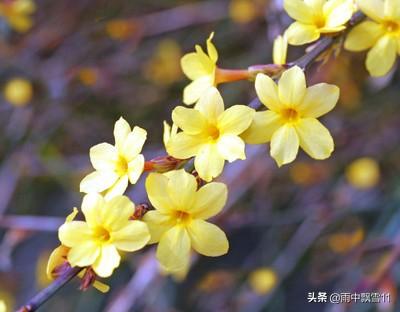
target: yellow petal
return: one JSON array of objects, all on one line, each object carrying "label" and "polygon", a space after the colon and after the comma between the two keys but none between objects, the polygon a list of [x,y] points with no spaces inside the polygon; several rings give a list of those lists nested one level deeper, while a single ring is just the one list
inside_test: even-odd
[{"label": "yellow petal", "polygon": [[284,124],[284,122],[280,115],[272,111],[268,110],[266,111],[256,112],[253,119],[252,123],[249,128],[241,136],[247,144],[261,144],[270,141],[272,136],[274,132]]},{"label": "yellow petal", "polygon": [[151,236],[150,241],[147,243],[152,244],[158,242],[164,233],[175,225],[175,221],[168,215],[161,212],[157,210],[153,210],[148,212],[144,215],[143,220],[147,225]]},{"label": "yellow petal", "polygon": [[80,221],[73,221],[62,224],[58,232],[59,239],[64,246],[71,247],[77,245],[79,245],[82,241],[90,239],[90,230],[86,222]]},{"label": "yellow petal", "polygon": [[147,132],[146,130],[139,127],[135,126],[132,131],[132,132],[128,134],[124,143],[123,146],[122,150],[120,150],[120,152],[128,162],[130,161],[138,155],[141,151],[146,140],[147,136]]},{"label": "yellow petal", "polygon": [[397,0],[385,0],[384,3],[384,16],[390,19],[399,20],[400,20],[400,2]]},{"label": "yellow petal", "polygon": [[212,76],[204,76],[202,77],[197,79],[192,82],[187,86],[184,88],[183,97],[183,102],[188,105],[190,105],[196,103],[205,92],[214,85],[214,77]]},{"label": "yellow petal", "polygon": [[116,196],[111,199],[103,204],[102,208],[96,210],[98,215],[101,221],[101,225],[106,228],[110,231],[118,231],[125,227],[128,223],[129,218],[133,216],[135,208],[134,203],[126,196]]},{"label": "yellow petal", "polygon": [[211,182],[201,187],[197,192],[195,196],[195,201],[190,212],[194,219],[201,219],[205,220],[214,216],[220,212],[226,203],[227,199],[228,192],[226,184],[215,182]]},{"label": "yellow petal", "polygon": [[157,173],[150,173],[147,178],[145,184],[148,197],[151,203],[155,208],[161,212],[164,212],[168,213],[168,211],[174,210],[174,206],[172,203],[167,190],[169,179],[165,176],[161,174]]},{"label": "yellow petal", "polygon": [[100,254],[101,249],[95,242],[91,241],[84,241],[73,247],[69,250],[67,257],[69,263],[73,266],[85,267],[93,264],[96,260]]},{"label": "yellow petal", "polygon": [[158,245],[157,252],[157,258],[160,262],[167,270],[176,271],[184,268],[187,264],[190,254],[190,239],[186,229],[180,226],[175,226],[163,234]]},{"label": "yellow petal", "polygon": [[139,154],[128,163],[128,174],[129,180],[131,184],[135,184],[138,180],[142,173],[143,173],[145,160],[143,155]]},{"label": "yellow petal", "polygon": [[280,35],[274,40],[273,47],[273,63],[279,65],[281,65],[286,64],[287,52],[288,45],[287,41],[286,36],[282,36]]},{"label": "yellow petal", "polygon": [[314,14],[321,14],[323,10],[324,4],[329,3],[325,0],[304,0],[305,3],[313,10]]},{"label": "yellow petal", "polygon": [[229,248],[229,243],[225,234],[220,228],[215,225],[200,219],[193,220],[188,228],[189,235],[193,249],[199,253],[206,256],[214,257],[223,255],[227,253]]},{"label": "yellow petal", "polygon": [[349,21],[353,13],[353,0],[332,0],[328,1],[324,7],[324,13],[326,16],[325,28],[334,28],[343,25]]},{"label": "yellow petal", "polygon": [[219,92],[215,87],[211,87],[202,95],[195,107],[195,109],[199,110],[208,121],[213,124],[216,124],[219,116],[224,112],[224,103],[222,97]]},{"label": "yellow petal", "polygon": [[207,124],[206,120],[203,116],[198,110],[186,108],[181,106],[177,106],[172,113],[172,118],[173,122],[187,134],[193,135],[201,133]]},{"label": "yellow petal", "polygon": [[384,33],[383,27],[379,24],[372,21],[364,21],[357,25],[353,28],[348,35],[345,41],[344,46],[347,50],[354,51],[362,51],[371,48]]},{"label": "yellow petal", "polygon": [[284,8],[288,14],[288,15],[294,19],[304,23],[312,23],[313,19],[313,10],[302,0],[285,0],[284,3]]},{"label": "yellow petal", "polygon": [[213,62],[214,63],[216,63],[218,59],[218,54],[217,50],[215,46],[212,42],[213,36],[214,36],[214,32],[212,32],[207,40],[207,51],[210,58]]},{"label": "yellow petal", "polygon": [[278,87],[274,81],[268,76],[260,73],[256,76],[255,87],[257,95],[261,102],[269,109],[275,111],[279,111],[284,107],[281,103],[279,98]]},{"label": "yellow petal", "polygon": [[334,149],[334,143],[332,138],[329,132],[317,119],[311,118],[306,118],[300,120],[296,125],[296,130],[299,137],[300,143],[301,148],[309,155],[315,159],[325,159],[330,156]]},{"label": "yellow petal", "polygon": [[63,264],[66,260],[66,259],[69,249],[68,247],[61,245],[54,249],[53,251],[50,255],[46,269],[46,272],[48,279],[54,279],[53,273],[54,269]]},{"label": "yellow petal", "polygon": [[315,41],[320,38],[320,32],[316,26],[314,25],[307,24],[303,24],[299,22],[293,22],[285,32],[285,35],[287,39],[289,44],[294,45],[301,45]]},{"label": "yellow petal", "polygon": [[124,143],[128,135],[131,131],[130,125],[129,124],[124,118],[120,117],[118,121],[115,123],[114,130],[115,145],[118,149],[122,149]]},{"label": "yellow petal", "polygon": [[255,111],[251,108],[244,105],[235,105],[230,107],[221,114],[218,118],[218,128],[221,134],[229,134],[236,135],[240,134],[247,129],[250,125],[252,121]]},{"label": "yellow petal", "polygon": [[168,177],[169,179],[167,187],[168,193],[170,198],[176,209],[184,211],[190,209],[194,200],[195,193],[197,189],[197,183],[196,178],[192,175],[188,173],[183,169],[168,172]]},{"label": "yellow petal", "polygon": [[150,239],[150,235],[149,230],[145,222],[134,220],[136,221],[131,221],[117,232],[113,232],[111,236],[112,241],[116,248],[125,251],[133,252],[142,248],[148,243]]},{"label": "yellow petal", "polygon": [[181,60],[181,66],[184,73],[189,79],[194,80],[212,74],[214,69],[214,65],[211,60],[202,56],[195,52],[184,55]]},{"label": "yellow petal", "polygon": [[115,162],[118,158],[118,152],[116,148],[110,144],[106,143],[102,143],[92,147],[90,150],[90,159],[92,164],[95,169],[100,171],[107,170],[113,170],[115,166]]},{"label": "yellow petal", "polygon": [[384,76],[390,71],[394,64],[396,59],[397,45],[396,39],[389,35],[386,35],[378,40],[371,50],[367,53],[366,66],[371,76]]},{"label": "yellow petal", "polygon": [[325,83],[320,83],[307,88],[306,94],[302,102],[298,107],[298,109],[303,117],[308,117],[317,118],[323,115],[332,110],[335,106],[339,98],[340,90],[337,86]]},{"label": "yellow petal", "polygon": [[96,261],[92,264],[92,267],[96,274],[101,277],[110,277],[115,268],[119,266],[120,260],[121,258],[118,252],[115,247],[116,246],[110,245],[102,245],[100,249],[101,250],[99,256],[98,256]]},{"label": "yellow petal", "polygon": [[93,284],[93,287],[97,289],[98,290],[103,293],[107,293],[110,289],[111,288],[107,285],[97,280],[95,280]]},{"label": "yellow petal", "polygon": [[168,143],[170,138],[177,134],[178,128],[175,124],[172,124],[172,128],[165,120],[163,123],[164,127],[163,136],[163,142],[165,147],[166,147]]},{"label": "yellow petal", "polygon": [[74,220],[76,216],[79,212],[77,208],[75,207],[74,207],[72,212],[66,217],[66,221],[64,222],[70,222]]},{"label": "yellow petal", "polygon": [[382,21],[384,18],[384,2],[381,0],[357,0],[357,4],[361,11],[369,17],[374,20],[378,22]]},{"label": "yellow petal", "polygon": [[125,176],[121,176],[114,184],[114,185],[109,188],[106,193],[104,198],[107,200],[109,200],[116,196],[121,195],[123,195],[126,190],[128,186],[128,182],[129,180],[128,175],[123,175]]},{"label": "yellow petal", "polygon": [[111,171],[95,171],[84,177],[80,184],[80,192],[89,193],[94,192],[99,193],[104,191],[114,185],[114,183],[118,180],[118,176],[115,172]]},{"label": "yellow petal", "polygon": [[85,195],[82,202],[81,208],[84,215],[87,223],[89,227],[93,228],[99,225],[102,221],[101,222],[100,212],[103,208],[105,204],[104,198],[99,194],[95,193],[90,193],[86,195]]},{"label": "yellow petal", "polygon": [[299,144],[299,139],[295,129],[292,125],[284,125],[275,131],[271,139],[271,147],[270,154],[275,160],[279,166],[290,163],[295,159],[298,152]]},{"label": "yellow petal", "polygon": [[214,178],[220,175],[223,169],[224,165],[224,159],[219,153],[215,144],[206,144],[201,148],[195,158],[195,168],[201,178],[207,182],[209,182]]},{"label": "yellow petal", "polygon": [[186,159],[196,155],[201,147],[204,143],[204,139],[200,136],[188,135],[182,132],[180,132],[170,139],[166,147],[168,154],[176,158],[181,159]]},{"label": "yellow petal", "polygon": [[295,66],[287,70],[283,73],[278,83],[279,97],[282,103],[286,104],[287,106],[292,107],[297,105],[301,103],[306,93],[306,85],[305,76],[302,70],[297,66]]},{"label": "yellow petal", "polygon": [[236,135],[229,134],[225,134],[220,137],[217,142],[217,148],[220,155],[226,160],[230,162],[232,162],[238,159],[246,159],[245,150],[245,145],[242,139]]}]

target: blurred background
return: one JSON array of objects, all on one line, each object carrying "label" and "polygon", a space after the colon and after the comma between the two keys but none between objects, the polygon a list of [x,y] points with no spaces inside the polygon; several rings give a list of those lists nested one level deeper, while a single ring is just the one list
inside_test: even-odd
[{"label": "blurred background", "polygon": [[[219,66],[225,68],[246,68],[250,65],[271,62],[272,40],[290,24],[290,19],[282,10],[282,0],[217,0],[195,1],[171,0],[82,0],[78,1],[24,0],[1,0],[0,6],[0,297],[11,312],[49,283],[45,273],[48,256],[58,244],[57,229],[74,206],[80,207],[79,181],[91,170],[88,153],[90,147],[101,142],[113,142],[112,131],[115,122],[121,115],[132,124],[146,128],[149,135],[144,152],[147,159],[164,154],[162,142],[162,122],[170,119],[171,110],[182,103],[182,89],[188,82],[180,68],[180,58],[197,44],[204,46],[206,38],[215,30],[214,42],[220,53]],[[141,252],[125,256],[122,264],[106,282],[112,289],[105,295],[92,288],[80,293],[77,279],[70,283],[42,307],[40,311],[103,311],[114,312],[137,311],[267,311],[279,312],[350,311],[400,311],[397,296],[400,274],[398,259],[400,255],[400,143],[399,74],[396,69],[381,79],[369,79],[364,68],[364,53],[350,54],[343,51],[338,58],[326,58],[307,72],[310,85],[322,81],[337,84],[341,89],[341,98],[337,107],[321,120],[332,132],[337,149],[327,161],[314,161],[301,152],[295,162],[278,170],[265,145],[247,147],[247,160],[227,165],[222,180],[229,184],[230,196],[225,211],[214,220],[226,231],[230,242],[230,253],[220,258],[196,257],[186,280],[179,281],[160,275],[154,257],[154,247],[147,247]],[[249,103],[255,96],[252,82],[238,82],[221,86],[226,106]],[[358,303],[349,305],[329,304],[329,295],[333,293],[371,293],[382,293],[379,304]],[[147,202],[142,179],[128,194],[135,203]],[[328,303],[309,302],[310,295],[328,294]],[[288,60],[292,61],[304,53],[304,48],[290,48]],[[390,294],[390,301],[382,299],[382,294]],[[22,2],[17,9],[12,7],[15,2]]]}]

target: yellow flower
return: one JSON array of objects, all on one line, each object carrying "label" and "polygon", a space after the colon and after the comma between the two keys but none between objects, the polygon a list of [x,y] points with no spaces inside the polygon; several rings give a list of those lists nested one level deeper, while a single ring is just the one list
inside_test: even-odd
[{"label": "yellow flower", "polygon": [[4,91],[4,98],[11,104],[15,106],[24,106],[29,103],[32,98],[33,94],[33,90],[32,85],[28,80],[21,78],[15,78],[8,81],[5,86]]},{"label": "yellow flower", "polygon": [[109,199],[114,196],[123,194],[128,186],[128,181],[133,184],[136,183],[144,169],[144,157],[140,153],[147,136],[147,131],[139,127],[135,126],[132,131],[128,123],[121,117],[116,123],[114,128],[115,146],[107,143],[103,143],[93,146],[90,150],[90,157],[92,165],[96,170],[85,177],[80,184],[80,191],[86,193],[96,192],[98,193],[106,191],[105,199]]},{"label": "yellow flower", "polygon": [[324,83],[317,84],[307,88],[304,73],[299,67],[295,66],[283,73],[278,85],[269,77],[263,74],[257,74],[255,86],[258,97],[268,110],[256,113],[251,126],[242,136],[247,143],[256,144],[264,143],[271,141],[270,153],[279,166],[292,162],[296,157],[299,146],[314,159],[324,159],[329,157],[335,147],[329,131],[316,119],[334,108],[338,100],[339,94],[339,87]]},{"label": "yellow flower", "polygon": [[35,3],[31,0],[13,0],[9,1],[3,1],[0,5],[0,16],[4,17],[8,24],[18,32],[26,32],[31,28],[33,23],[31,18],[29,15],[33,13],[36,9]]},{"label": "yellow flower", "polygon": [[253,271],[250,275],[248,281],[251,287],[254,292],[260,295],[264,295],[269,293],[276,285],[278,281],[278,277],[276,273],[273,269],[266,267],[262,267]]},{"label": "yellow flower", "polygon": [[0,300],[0,312],[6,312],[7,311],[5,302],[2,300]]},{"label": "yellow flower", "polygon": [[151,173],[146,180],[146,188],[149,199],[155,209],[146,213],[143,219],[148,225],[151,235],[150,243],[159,243],[157,247],[157,256],[163,270],[169,272],[183,272],[189,265],[190,252],[191,248],[203,255],[213,257],[220,256],[228,252],[229,244],[225,234],[219,227],[205,221],[221,211],[227,200],[227,187],[222,183],[213,182],[206,185],[197,190],[198,186],[194,176],[182,170],[171,171],[165,174]]},{"label": "yellow flower", "polygon": [[370,49],[367,55],[366,66],[371,76],[382,76],[388,73],[395,63],[396,55],[400,53],[400,2],[397,0],[363,0],[358,2],[359,7],[371,20],[363,21],[351,30],[345,41],[345,49],[352,51],[361,51]]},{"label": "yellow flower", "polygon": [[184,88],[183,100],[185,104],[193,104],[198,101],[202,94],[211,87],[216,85],[215,78],[216,69],[217,69],[216,63],[218,59],[218,54],[214,44],[210,41],[213,39],[214,33],[212,33],[207,40],[207,55],[199,45],[195,45],[196,52],[189,53],[183,56],[181,60],[181,66],[184,73],[189,79],[194,81]]},{"label": "yellow flower", "polygon": [[356,188],[361,189],[366,189],[374,187],[379,181],[380,177],[380,172],[379,165],[375,159],[368,157],[362,157],[350,163],[350,164],[346,169],[346,177],[349,183]]},{"label": "yellow flower", "polygon": [[257,4],[254,0],[231,0],[229,6],[229,15],[232,19],[234,22],[242,24],[248,23],[255,19],[260,12],[260,9]]},{"label": "yellow flower", "polygon": [[208,182],[219,175],[223,169],[225,160],[231,162],[238,159],[245,159],[245,145],[243,141],[238,135],[248,128],[254,114],[254,110],[244,105],[235,105],[225,110],[223,100],[217,89],[212,86],[200,99],[194,109],[185,108],[181,106],[174,109],[172,113],[172,117],[173,121],[182,131],[171,137],[168,142],[167,147],[167,152],[172,156],[179,159],[185,159],[195,156],[194,166],[201,178]]},{"label": "yellow flower", "polygon": [[134,212],[134,204],[125,196],[116,196],[107,202],[101,195],[94,193],[90,193],[84,197],[82,205],[82,211],[85,216],[86,222],[82,221],[75,221],[67,222],[59,228],[59,239],[63,245],[70,248],[67,257],[68,261],[72,267],[84,267],[91,266],[96,274],[101,277],[109,277],[115,268],[119,266],[120,260],[120,256],[118,250],[132,252],[141,249],[146,245],[150,238],[149,232],[145,223],[137,220],[130,220]]},{"label": "yellow flower", "polygon": [[353,0],[284,0],[284,7],[289,16],[291,16],[296,21],[290,25],[286,32],[286,34],[289,44],[296,45],[300,45],[312,42],[316,40],[323,34],[335,33],[345,29],[345,25],[350,19],[353,13],[354,7]]},{"label": "yellow flower", "polygon": [[172,124],[172,128],[165,120],[163,123],[164,127],[163,136],[163,142],[166,147],[171,137],[172,137],[177,134],[178,128],[175,124]]},{"label": "yellow flower", "polygon": [[277,65],[281,65],[286,64],[287,52],[288,45],[286,35],[282,36],[280,35],[274,40],[273,49],[273,63]]}]

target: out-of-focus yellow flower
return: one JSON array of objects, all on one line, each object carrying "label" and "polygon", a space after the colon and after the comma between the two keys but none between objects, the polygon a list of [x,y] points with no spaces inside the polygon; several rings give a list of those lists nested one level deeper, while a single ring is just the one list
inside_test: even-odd
[{"label": "out-of-focus yellow flower", "polygon": [[6,305],[4,301],[2,300],[0,300],[0,312],[7,312]]},{"label": "out-of-focus yellow flower", "polygon": [[4,97],[9,103],[15,106],[24,106],[30,102],[32,98],[33,94],[33,90],[31,82],[23,78],[15,78],[8,81],[5,86],[3,91]]},{"label": "out-of-focus yellow flower", "polygon": [[108,22],[107,22],[105,27],[106,29],[107,34],[112,38],[116,40],[123,40],[127,39],[133,35],[138,30],[138,26],[135,22],[131,20],[121,19],[116,19]]},{"label": "out-of-focus yellow flower", "polygon": [[281,65],[286,64],[287,52],[288,45],[287,40],[285,35],[283,36],[279,35],[274,41],[273,48],[273,63],[279,65]]},{"label": "out-of-focus yellow flower", "polygon": [[163,270],[169,272],[179,272],[188,268],[191,248],[203,255],[214,257],[227,253],[229,246],[225,233],[218,227],[206,221],[221,211],[227,200],[227,188],[225,184],[215,182],[209,183],[197,190],[198,186],[194,176],[181,169],[169,172],[165,174],[151,173],[146,180],[146,188],[149,199],[155,209],[146,213],[143,219],[148,225],[151,236],[150,243],[159,243],[157,247],[157,256]]},{"label": "out-of-focus yellow flower", "polygon": [[101,277],[109,277],[115,268],[119,266],[121,256],[117,250],[132,252],[141,249],[146,245],[150,238],[149,230],[144,222],[136,220],[130,220],[134,212],[135,207],[128,197],[124,196],[116,196],[107,202],[101,195],[94,193],[85,195],[82,205],[82,211],[85,216],[86,222],[82,221],[75,221],[67,222],[59,228],[59,239],[63,245],[70,248],[67,257],[69,264],[73,267],[84,267],[91,266],[96,274]]},{"label": "out-of-focus yellow flower", "polygon": [[77,75],[79,79],[84,85],[89,86],[93,86],[97,83],[99,79],[98,80],[99,77],[97,69],[90,67],[84,67],[80,69],[79,70],[77,74]]},{"label": "out-of-focus yellow flower", "polygon": [[328,242],[329,246],[334,252],[339,253],[345,253],[351,250],[355,247],[361,243],[364,238],[364,230],[360,227],[354,231],[350,233],[336,233],[330,236]]},{"label": "out-of-focus yellow flower", "polygon": [[199,290],[203,292],[212,293],[227,289],[235,285],[235,276],[234,272],[225,270],[218,270],[216,271],[212,271],[207,273],[200,281],[198,285]]},{"label": "out-of-focus yellow flower", "polygon": [[189,53],[183,56],[181,60],[181,66],[184,73],[189,79],[194,81],[184,88],[183,100],[185,104],[193,104],[198,101],[202,94],[210,88],[217,85],[215,77],[217,67],[216,63],[218,59],[218,54],[214,44],[210,41],[213,39],[214,33],[212,33],[207,40],[207,55],[199,45],[195,45],[196,52]]},{"label": "out-of-focus yellow flower", "polygon": [[272,268],[263,267],[253,271],[250,275],[248,281],[253,291],[260,295],[264,295],[268,293],[276,286],[278,279],[278,277],[274,270],[270,269]]},{"label": "out-of-focus yellow flower", "polygon": [[356,160],[351,163],[346,169],[346,177],[350,184],[355,187],[361,189],[366,189],[374,187],[379,181],[380,177],[380,172],[378,163],[372,158],[367,157],[363,157]]},{"label": "out-of-focus yellow flower", "polygon": [[255,0],[232,0],[230,1],[229,10],[229,14],[233,21],[234,21],[241,24],[247,23],[253,20],[258,15],[259,9],[257,4]]},{"label": "out-of-focus yellow flower", "polygon": [[162,40],[158,45],[154,54],[150,60],[145,64],[144,69],[144,73],[146,78],[156,84],[161,85],[169,85],[173,83],[181,78],[182,74],[180,66],[180,61],[182,54],[179,44],[173,40]]},{"label": "out-of-focus yellow flower", "polygon": [[397,0],[363,0],[357,2],[359,7],[371,20],[363,21],[352,29],[346,39],[344,45],[347,50],[354,51],[361,51],[370,49],[367,55],[366,66],[371,76],[382,76],[388,73],[393,66],[395,62],[397,54],[400,54],[400,2]]},{"label": "out-of-focus yellow flower", "polygon": [[258,97],[268,110],[260,112],[256,112],[250,128],[243,133],[242,137],[248,143],[259,144],[271,141],[270,153],[279,166],[292,162],[296,157],[299,146],[314,159],[325,159],[330,156],[334,148],[334,143],[329,131],[316,119],[334,108],[338,100],[340,91],[337,86],[324,83],[320,83],[307,88],[304,73],[299,67],[295,66],[283,73],[277,85],[269,76],[259,73],[256,78],[255,86]]},{"label": "out-of-focus yellow flower", "polygon": [[173,123],[183,130],[170,138],[167,145],[167,152],[172,156],[179,159],[186,159],[195,156],[194,166],[201,178],[208,182],[219,175],[223,169],[225,160],[231,162],[238,159],[245,159],[245,145],[239,135],[249,127],[254,114],[254,110],[244,105],[235,105],[225,110],[223,100],[217,89],[212,87],[201,97],[194,109],[185,108],[181,106],[174,109],[172,113]]},{"label": "out-of-focus yellow flower", "polygon": [[123,194],[128,186],[128,181],[133,184],[136,183],[144,169],[144,156],[140,153],[147,136],[146,130],[136,126],[132,130],[127,122],[121,117],[116,123],[114,128],[115,146],[108,143],[103,143],[93,146],[90,150],[90,159],[92,164],[96,171],[86,176],[80,183],[80,191],[86,193],[96,192],[98,193],[105,192],[106,199],[110,199],[114,196]]},{"label": "out-of-focus yellow flower", "polygon": [[323,34],[335,33],[345,29],[345,25],[350,19],[353,13],[354,7],[353,0],[285,0],[284,3],[284,7],[289,16],[291,16],[296,21],[290,25],[286,32],[286,34],[289,44],[296,45],[300,45],[312,42],[316,40]]},{"label": "out-of-focus yellow flower", "polygon": [[12,28],[19,32],[26,32],[31,28],[33,23],[32,19],[29,15],[33,13],[36,9],[35,3],[31,0],[11,0],[7,1],[2,1],[0,4],[0,16],[3,17]]}]

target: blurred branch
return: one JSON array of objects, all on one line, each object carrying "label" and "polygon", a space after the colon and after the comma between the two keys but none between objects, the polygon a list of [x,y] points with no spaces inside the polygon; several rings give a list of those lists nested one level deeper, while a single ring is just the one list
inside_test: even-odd
[{"label": "blurred branch", "polygon": [[65,218],[54,217],[44,216],[33,216],[25,215],[23,216],[10,215],[6,216],[0,216],[0,227],[4,228],[15,229],[27,230],[38,231],[43,231],[56,232],[60,226],[63,222],[64,224]]}]

